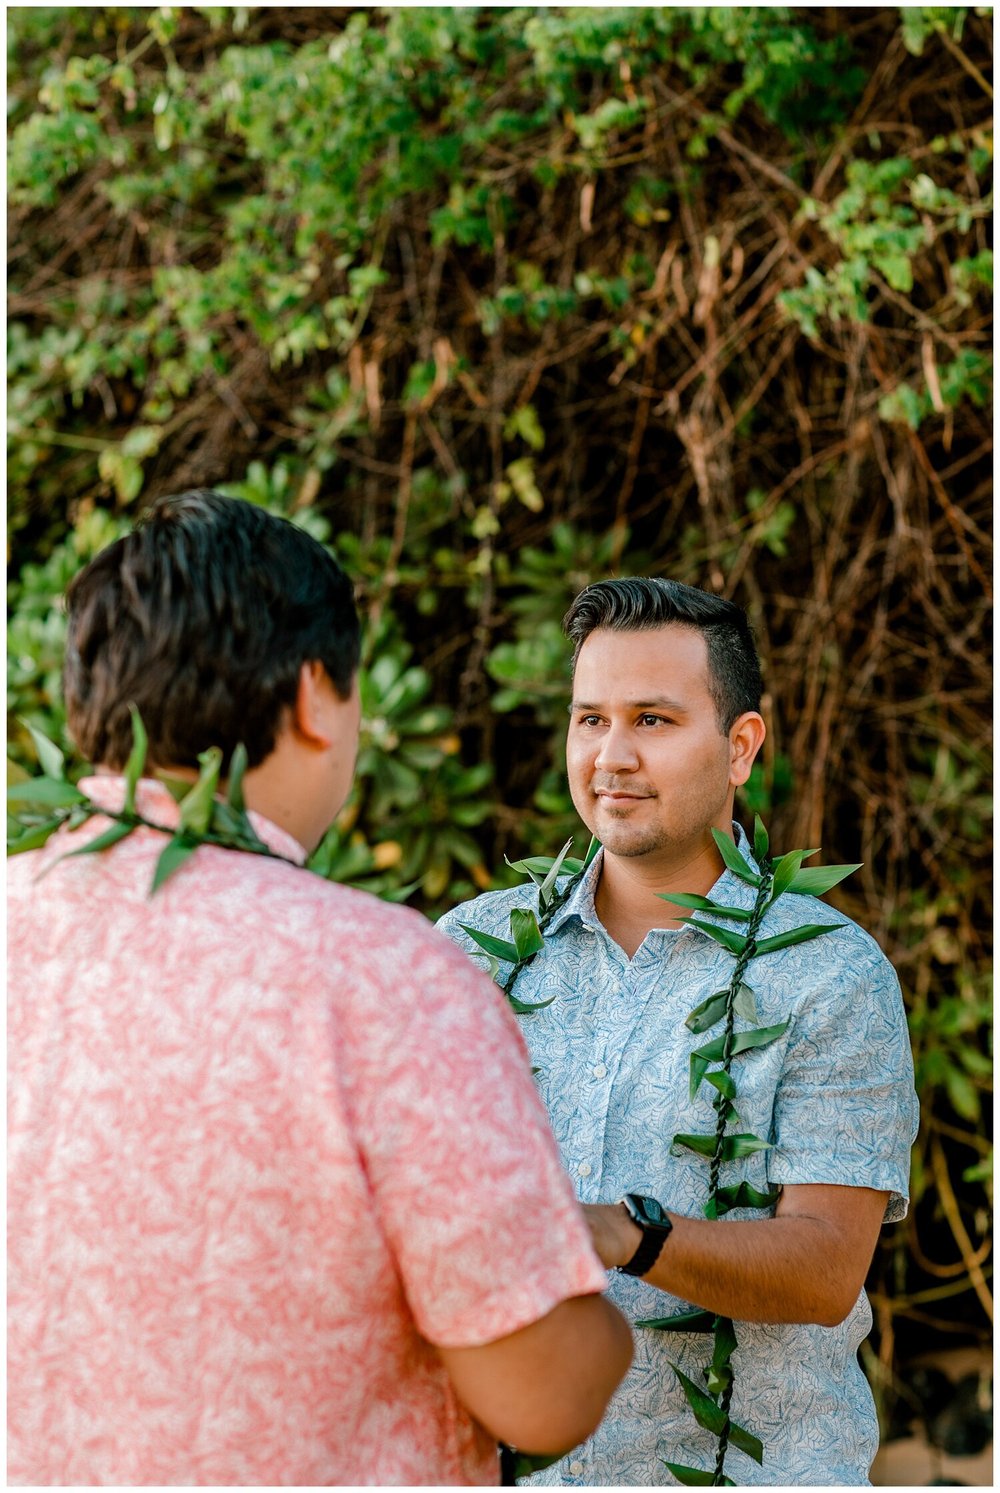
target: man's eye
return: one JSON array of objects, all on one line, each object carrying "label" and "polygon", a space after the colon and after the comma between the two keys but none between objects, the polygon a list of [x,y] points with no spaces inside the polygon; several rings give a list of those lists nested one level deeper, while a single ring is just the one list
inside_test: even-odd
[{"label": "man's eye", "polygon": [[579,724],[586,726],[596,726],[600,721],[600,717],[596,715],[587,715],[580,718]]},{"label": "man's eye", "polygon": [[668,723],[665,717],[647,713],[640,717],[640,722],[644,725],[650,725],[654,726]]}]

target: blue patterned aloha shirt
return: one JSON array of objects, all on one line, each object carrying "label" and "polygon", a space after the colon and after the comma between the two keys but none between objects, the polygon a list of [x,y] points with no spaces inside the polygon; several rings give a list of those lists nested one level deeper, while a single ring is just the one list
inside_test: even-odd
[{"label": "blue patterned aloha shirt", "polygon": [[[651,930],[631,961],[604,930],[593,904],[601,867],[600,853],[547,930],[545,949],[521,975],[515,994],[527,1003],[554,998],[551,1005],[520,1020],[561,1153],[583,1203],[614,1203],[628,1190],[654,1196],[670,1211],[700,1218],[707,1194],[708,1163],[691,1152],[672,1153],[672,1136],[713,1128],[709,1086],[689,1099],[689,1053],[710,1039],[689,1033],[684,1019],[702,1000],[729,983],[733,958],[704,932],[691,928]],[[760,957],[747,972],[757,1004],[757,1023],[737,1019],[737,1030],[791,1021],[781,1039],[736,1058],[740,1128],[772,1142],[774,1148],[725,1166],[723,1182],[860,1186],[888,1192],[887,1223],[905,1216],[910,1148],[919,1122],[907,1029],[897,977],[876,942],[857,925],[816,898],[785,894],[764,919],[764,936],[811,923],[843,923],[836,932]],[[857,1350],[872,1325],[864,1293],[839,1327],[738,1323],[732,1416],[764,1443],[763,1466],[730,1446],[725,1471],[740,1486],[865,1486],[879,1439],[872,1395],[857,1360]],[[711,1351],[709,1336],[636,1329],[634,1363],[592,1439],[530,1482],[548,1486],[672,1486],[666,1460],[713,1469],[717,1442],[696,1424],[670,1367],[673,1361],[699,1384]],[[535,889],[528,886],[483,895],[445,915],[437,926],[471,954],[476,951],[460,923],[508,939],[512,907],[538,904]],[[673,1315],[691,1305],[635,1278],[612,1272],[609,1294],[629,1320]],[[751,909],[755,891],[726,870],[709,894],[720,904]],[[720,1222],[766,1216],[758,1210],[736,1209]],[[739,826],[733,825],[740,850],[753,863],[750,845]]]}]

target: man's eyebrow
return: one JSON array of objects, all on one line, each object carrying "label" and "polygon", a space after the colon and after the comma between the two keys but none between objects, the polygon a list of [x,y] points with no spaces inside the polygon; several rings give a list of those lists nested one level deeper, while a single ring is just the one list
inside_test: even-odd
[{"label": "man's eyebrow", "polygon": [[[688,707],[681,702],[667,697],[657,696],[641,700],[624,701],[625,708],[636,710],[669,710],[675,712],[686,712]],[[574,699],[568,707],[570,711],[591,711],[598,712],[606,707],[602,704],[583,701]]]}]

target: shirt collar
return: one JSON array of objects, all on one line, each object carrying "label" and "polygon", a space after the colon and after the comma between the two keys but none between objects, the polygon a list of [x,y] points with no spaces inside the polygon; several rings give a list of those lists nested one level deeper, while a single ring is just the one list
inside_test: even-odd
[{"label": "shirt collar", "polygon": [[[137,785],[136,810],[142,817],[161,828],[174,829],[179,821],[179,805],[161,781],[142,777]],[[307,851],[292,835],[256,811],[247,810],[248,817],[259,838],[276,854],[301,866],[307,861]],[[121,775],[104,773],[83,779],[77,786],[100,808],[117,811],[123,807],[125,795],[125,778]]]},{"label": "shirt collar", "polygon": [[[602,848],[595,856],[592,862],[563,905],[552,918],[545,930],[547,935],[555,933],[575,917],[585,926],[595,931],[604,931],[595,907],[595,896],[600,877],[604,853]],[[752,909],[756,895],[755,889],[725,868],[708,893],[708,898],[722,905]],[[751,843],[742,826],[733,821],[732,828],[737,848],[754,871],[760,871],[752,851]],[[711,913],[701,913],[697,916],[711,917]],[[681,915],[683,909],[677,908],[677,914]]]}]

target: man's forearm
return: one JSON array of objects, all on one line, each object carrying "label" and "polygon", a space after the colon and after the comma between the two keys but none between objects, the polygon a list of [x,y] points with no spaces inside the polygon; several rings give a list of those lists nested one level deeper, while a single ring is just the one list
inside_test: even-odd
[{"label": "man's forearm", "polygon": [[[850,1312],[862,1286],[882,1216],[885,1194],[860,1189],[794,1188],[796,1194],[818,1194],[821,1205],[831,1193],[841,1192],[830,1217],[820,1205],[813,1214],[802,1209],[802,1200],[770,1219],[747,1221],[712,1221],[669,1214],[673,1227],[653,1267],[642,1277],[646,1282],[709,1311],[739,1320],[766,1322],[806,1322],[835,1326]],[[598,1252],[607,1268],[626,1264],[639,1246],[641,1231],[619,1205],[593,1205],[585,1208]]]}]

